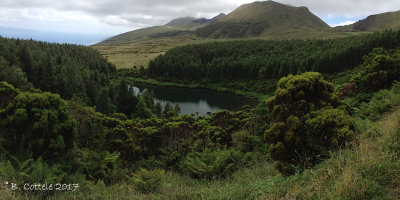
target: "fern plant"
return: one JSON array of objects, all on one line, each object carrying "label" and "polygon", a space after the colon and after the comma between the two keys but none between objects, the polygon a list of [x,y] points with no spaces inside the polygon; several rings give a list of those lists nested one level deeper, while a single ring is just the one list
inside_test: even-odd
[{"label": "fern plant", "polygon": [[221,150],[215,150],[213,151],[207,150],[203,152],[193,152],[188,154],[184,160],[182,168],[187,171],[188,171],[191,176],[195,178],[219,178],[224,177],[230,173],[236,170],[241,166],[243,166],[249,163],[251,159],[251,153],[243,153],[237,150],[233,149],[223,149]]},{"label": "fern plant", "polygon": [[59,164],[50,165],[40,157],[36,160],[32,159],[32,158],[24,160],[23,161],[13,156],[10,156],[11,160],[2,163],[0,167],[0,176],[5,177],[10,180],[14,180],[17,184],[30,183],[58,183],[62,181],[66,177],[66,173],[62,171],[62,166]]},{"label": "fern plant", "polygon": [[158,190],[161,183],[166,176],[164,170],[159,169],[151,170],[147,170],[143,168],[141,168],[135,173],[133,173],[131,177],[127,176],[129,180],[131,180],[134,184],[137,190],[138,190],[145,193],[149,193]]},{"label": "fern plant", "polygon": [[120,154],[119,152],[109,153],[108,151],[104,151],[99,153],[91,150],[81,150],[79,156],[76,160],[79,167],[82,172],[86,175],[88,179],[97,181],[102,179],[105,183],[110,184],[120,181],[124,177],[126,170],[120,168],[118,161]]}]

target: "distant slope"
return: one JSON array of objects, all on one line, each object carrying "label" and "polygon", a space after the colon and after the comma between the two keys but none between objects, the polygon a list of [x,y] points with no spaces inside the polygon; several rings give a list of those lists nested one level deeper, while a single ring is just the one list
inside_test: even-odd
[{"label": "distant slope", "polygon": [[373,15],[369,16],[365,19],[359,21],[353,24],[345,26],[337,27],[334,28],[335,30],[340,31],[365,31],[370,32],[381,31],[387,29],[391,29],[395,30],[400,29],[400,11],[395,11],[397,12],[389,12],[381,14]]},{"label": "distant slope", "polygon": [[236,38],[268,36],[275,30],[284,31],[287,29],[300,29],[308,31],[312,31],[316,30],[319,31],[330,28],[326,23],[313,14],[305,7],[294,7],[271,1],[265,1],[263,2],[256,2],[243,5],[238,8],[217,22],[206,26],[195,31],[198,36],[210,38]]},{"label": "distant slope", "polygon": [[171,26],[169,27],[179,28],[187,30],[190,30],[198,28],[206,25],[211,19],[200,18],[198,19],[191,17],[185,17],[181,18],[175,19],[170,22],[164,26]]},{"label": "distant slope", "polygon": [[118,35],[96,44],[97,45],[101,46],[118,45],[130,43],[145,38],[155,38],[176,36],[184,34],[190,31],[194,31],[198,28],[203,27],[209,24],[217,21],[226,15],[221,13],[217,16],[211,19],[187,17],[179,18],[175,19],[163,26],[158,26],[140,29]]},{"label": "distant slope", "polygon": [[144,28],[121,34],[110,38],[95,45],[105,46],[116,45],[127,44],[140,39],[154,35],[162,33],[180,31],[175,28],[166,26],[156,26],[154,27]]}]

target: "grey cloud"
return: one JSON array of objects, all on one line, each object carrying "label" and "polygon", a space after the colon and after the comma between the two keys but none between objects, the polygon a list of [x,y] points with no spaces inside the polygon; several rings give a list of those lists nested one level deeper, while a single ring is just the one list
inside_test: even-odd
[{"label": "grey cloud", "polygon": [[[231,11],[237,7],[236,1],[230,0],[199,0],[195,1],[179,0],[65,0],[5,0],[1,0],[0,8],[45,8],[54,9],[60,11],[78,11],[97,18],[103,22],[111,25],[131,27],[142,27],[147,26],[162,25],[175,18],[187,16],[202,17],[210,18],[222,12],[226,13]],[[400,4],[399,0],[338,0],[332,1],[310,0],[276,0],[280,2],[296,6],[307,6],[311,11],[320,16],[339,15],[350,17],[358,17],[378,13],[390,11],[400,10]]]},{"label": "grey cloud", "polygon": [[309,8],[313,12],[318,15],[326,16],[331,15],[340,15],[348,17],[348,18],[365,16],[373,14],[377,14],[390,11],[395,11],[400,10],[400,1],[398,0],[345,0],[326,1],[316,0],[281,0],[280,2],[284,3],[288,3],[297,6],[305,6]]}]

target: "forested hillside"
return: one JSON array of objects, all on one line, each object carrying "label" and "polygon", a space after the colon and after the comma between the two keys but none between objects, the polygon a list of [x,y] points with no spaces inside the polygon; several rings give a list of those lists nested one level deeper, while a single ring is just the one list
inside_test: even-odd
[{"label": "forested hillside", "polygon": [[377,47],[394,48],[400,44],[400,31],[387,31],[363,36],[324,40],[311,40],[277,41],[255,40],[223,42],[217,42],[183,46],[172,49],[150,61],[148,71],[148,76],[156,79],[173,81],[210,82],[218,83],[228,80],[235,82],[242,80],[253,82],[239,87],[232,85],[234,88],[254,91],[263,93],[267,92],[265,86],[254,84],[254,80],[260,80],[260,84],[265,84],[262,80],[275,79],[291,74],[298,74],[309,71],[314,71],[324,73],[332,73],[352,68],[360,64],[364,55]]},{"label": "forested hillside", "polygon": [[[83,99],[89,105],[98,106],[101,102],[101,98],[107,97],[110,82],[108,74],[116,71],[115,66],[109,62],[93,49],[81,46],[65,44],[54,44],[25,40],[0,38],[0,64],[2,67],[1,77],[5,80],[9,80],[9,77],[18,76],[18,74],[4,71],[8,68],[15,72],[21,69],[26,75],[20,74],[20,79],[24,79],[25,75],[28,82],[32,83],[34,87],[38,88],[42,90],[60,94],[62,98],[69,99],[76,95]],[[23,83],[19,83],[8,81],[17,87],[24,87]],[[107,94],[102,94],[105,90],[103,89],[107,89]]]}]

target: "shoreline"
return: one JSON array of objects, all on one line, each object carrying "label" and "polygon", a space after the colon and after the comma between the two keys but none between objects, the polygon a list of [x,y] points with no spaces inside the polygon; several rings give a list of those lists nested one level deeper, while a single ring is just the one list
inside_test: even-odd
[{"label": "shoreline", "polygon": [[197,89],[208,89],[213,90],[219,92],[226,92],[249,98],[254,98],[259,100],[257,101],[261,101],[268,98],[271,95],[265,95],[253,92],[249,92],[241,90],[238,90],[227,88],[212,84],[207,84],[189,83],[183,84],[185,83],[168,82],[160,81],[152,79],[146,79],[130,77],[126,77],[127,80],[132,82],[145,84],[157,86],[168,87],[186,88]]}]

